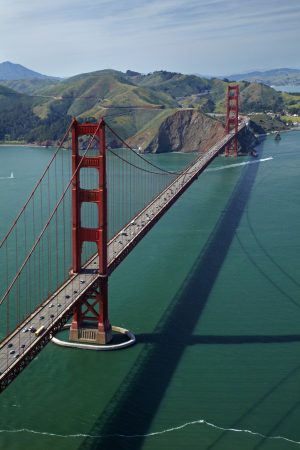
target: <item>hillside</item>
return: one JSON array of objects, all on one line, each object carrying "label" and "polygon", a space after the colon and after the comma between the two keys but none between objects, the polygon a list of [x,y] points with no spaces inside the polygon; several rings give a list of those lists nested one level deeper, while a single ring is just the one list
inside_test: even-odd
[{"label": "hillside", "polygon": [[[58,125],[62,135],[64,130],[59,124],[59,117],[63,118],[62,123],[70,122],[72,116],[77,116],[79,120],[96,120],[103,116],[107,116],[109,123],[125,138],[134,134],[157,115],[165,108],[173,108],[178,106],[177,101],[167,94],[148,87],[138,86],[130,82],[123,73],[111,70],[106,70],[86,74],[82,74],[59,82],[47,84],[29,80],[15,81],[13,85],[20,91],[29,91],[32,95],[18,95],[17,92],[3,87],[3,94],[0,98],[0,121],[3,125],[0,129],[0,141],[6,135],[10,135],[13,140],[18,139],[18,133],[21,139],[32,139],[38,141],[58,139],[58,133],[51,135],[53,127],[57,130]],[[11,128],[5,115],[5,103],[14,97],[13,105],[14,117],[9,117],[10,122],[14,121],[19,114],[17,105],[22,99],[27,98],[30,109],[27,133],[24,137],[23,129],[18,131],[18,127],[14,127],[14,133],[11,133]],[[29,125],[31,120],[33,126]]]},{"label": "hillside", "polygon": [[19,64],[12,63],[8,61],[4,61],[6,62],[0,63],[0,80],[13,80],[30,79],[34,78],[39,79],[46,79],[53,78],[31,70]]},{"label": "hillside", "polygon": [[42,117],[46,116],[51,106],[58,101],[62,103],[69,103],[67,114],[70,116],[76,116],[80,118],[92,117],[96,119],[104,115],[124,115],[124,108],[128,109],[127,113],[131,115],[130,108],[158,109],[169,107],[177,107],[176,101],[162,92],[158,92],[150,88],[139,87],[130,82],[121,72],[110,70],[105,70],[76,76],[63,81],[59,84],[39,91],[39,94],[46,97],[35,110],[36,114]]},{"label": "hillside", "polygon": [[257,71],[241,74],[236,74],[225,77],[230,81],[238,81],[243,80],[251,82],[257,82],[266,84],[270,86],[291,85],[300,85],[300,69],[279,68],[265,71]]},{"label": "hillside", "polygon": [[133,136],[129,137],[128,141],[129,145],[139,149],[143,152],[147,149],[151,142],[155,137],[161,125],[164,121],[166,119],[177,111],[177,109],[165,109],[156,115],[150,120],[140,129]]},{"label": "hillside", "polygon": [[279,112],[283,110],[284,106],[284,102],[282,96],[276,91],[270,87],[263,84],[255,83],[244,84],[244,88],[240,92],[240,107],[242,111],[246,113],[255,111],[256,112],[271,111],[275,112]]},{"label": "hillside", "polygon": [[181,97],[196,94],[203,93],[211,88],[211,84],[209,80],[193,75],[185,75],[180,73],[176,73],[164,71],[159,71],[144,75],[139,75],[131,78],[134,83],[143,86],[155,88],[174,97]]},{"label": "hillside", "polygon": [[288,114],[296,114],[300,115],[300,93],[295,93],[293,94],[285,93],[283,91],[282,96],[285,105],[285,109],[290,113]]},{"label": "hillside", "polygon": [[285,122],[276,116],[273,116],[261,113],[257,113],[249,115],[250,119],[250,127],[252,131],[256,134],[264,134],[273,131],[280,131],[288,129]]},{"label": "hillside", "polygon": [[36,98],[21,93],[21,95],[10,89],[0,85],[0,140],[13,141],[40,142],[46,140],[55,141],[61,137],[71,119],[66,115],[66,111],[60,105],[52,106],[46,119],[42,119],[34,113]]},{"label": "hillside", "polygon": [[5,138],[10,139],[21,139],[19,140],[27,139],[26,132],[37,124],[38,118],[33,113],[33,99],[24,95],[20,96],[21,95],[16,96],[14,91],[0,85],[0,103],[1,107],[0,114],[0,140]]},{"label": "hillside", "polygon": [[[121,72],[104,70],[83,76],[74,77],[69,79],[59,87],[63,89],[61,93],[63,99],[70,97],[70,106],[67,113],[72,116],[74,115],[83,119],[90,117],[98,119],[102,116],[106,116],[109,123],[125,138],[133,135],[152,119],[159,115],[162,109],[169,108],[176,108],[178,104],[175,99],[163,92],[148,87],[138,86],[134,84]],[[46,93],[57,93],[57,89],[52,89]]]},{"label": "hillside", "polygon": [[[97,120],[102,116],[124,139],[139,136],[135,143],[144,148],[151,142],[163,121],[180,109],[189,109],[206,113],[225,113],[225,99],[228,82],[216,78],[208,79],[195,76],[163,71],[154,72],[146,75],[131,71],[125,73],[114,70],[101,70],[94,72],[82,74],[63,80],[44,79],[10,80],[3,81],[0,98],[0,140],[8,139],[41,142],[48,140],[54,142],[62,136],[67,125],[75,115],[79,120]],[[280,112],[284,108],[290,110],[298,106],[299,98],[292,97],[288,94],[282,94],[265,85],[240,81],[240,109],[244,113],[270,111]]]},{"label": "hillside", "polygon": [[1,85],[5,86],[17,92],[30,95],[38,95],[46,88],[48,88],[60,83],[60,80],[51,78],[27,78],[29,79],[5,80],[0,80]]}]

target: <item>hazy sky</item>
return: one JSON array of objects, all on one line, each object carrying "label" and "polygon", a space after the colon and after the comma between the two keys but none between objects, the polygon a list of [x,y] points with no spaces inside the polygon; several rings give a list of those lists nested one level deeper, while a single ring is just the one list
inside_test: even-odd
[{"label": "hazy sky", "polygon": [[131,69],[145,73],[161,69],[180,72],[218,75],[249,71],[255,69],[266,69],[282,67],[300,68],[300,0],[0,0],[0,62],[8,60],[49,75],[66,76],[108,68],[112,68],[124,71]]}]

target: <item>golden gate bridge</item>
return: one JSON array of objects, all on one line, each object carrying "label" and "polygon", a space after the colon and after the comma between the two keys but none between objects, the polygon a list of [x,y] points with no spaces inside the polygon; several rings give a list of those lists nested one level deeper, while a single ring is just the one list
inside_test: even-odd
[{"label": "golden gate bridge", "polygon": [[[224,137],[204,153],[200,154],[188,167],[181,171],[169,171],[159,167],[135,151],[102,119],[97,123],[80,123],[74,118],[53,157],[0,245],[0,258],[2,283],[0,289],[0,390],[4,390],[9,384],[70,320],[70,340],[77,346],[101,345],[106,346],[112,339],[112,331],[121,329],[110,324],[108,306],[108,277],[184,192],[199,176],[220,152],[237,156],[239,132],[246,127],[246,121],[238,121],[238,85],[228,86],[226,101],[227,108],[225,132]],[[72,139],[72,162],[63,146],[71,133]],[[106,146],[107,132],[119,143],[118,148],[111,149]]]}]

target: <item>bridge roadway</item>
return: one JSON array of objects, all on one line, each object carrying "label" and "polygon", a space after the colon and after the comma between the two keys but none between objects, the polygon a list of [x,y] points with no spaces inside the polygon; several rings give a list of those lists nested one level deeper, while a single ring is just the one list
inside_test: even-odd
[{"label": "bridge roadway", "polygon": [[[85,266],[81,273],[71,276],[64,284],[27,318],[8,336],[0,343],[0,393],[41,350],[49,341],[54,334],[62,328],[72,315],[73,308],[78,300],[96,281],[98,277],[98,257],[94,256]],[[125,227],[108,242],[108,270],[110,274],[130,252],[135,246],[191,184],[235,135],[230,133],[212,147],[206,153],[201,155],[160,194],[128,223]],[[38,329],[43,326],[45,327],[38,337],[30,328]],[[239,127],[239,132],[247,125],[244,121]]]}]

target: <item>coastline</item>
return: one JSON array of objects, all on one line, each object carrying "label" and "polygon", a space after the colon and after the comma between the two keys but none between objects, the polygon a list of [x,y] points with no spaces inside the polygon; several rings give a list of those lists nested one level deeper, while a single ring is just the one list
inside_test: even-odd
[{"label": "coastline", "polygon": [[[40,145],[36,143],[16,143],[18,142],[10,143],[2,143],[4,142],[0,143],[0,148],[3,147],[13,147],[36,148],[47,148],[52,149],[50,148],[56,149],[59,147],[55,145]],[[254,133],[255,138],[262,138],[276,133],[279,131],[274,129],[265,133]],[[293,126],[283,130],[279,130],[280,134],[292,131],[295,132],[300,131],[300,125],[298,126]],[[175,152],[169,152],[172,153],[185,153],[181,151],[177,151]],[[62,150],[69,150],[68,148],[62,147]]]},{"label": "coastline", "polygon": [[[51,145],[52,146],[40,145],[35,143],[31,144],[17,143],[0,143],[0,147],[22,147],[39,148],[57,148],[57,146]],[[62,148],[66,150],[68,150],[63,147]]]},{"label": "coastline", "polygon": [[[275,134],[279,131],[277,130],[272,130],[272,131],[264,133],[259,134],[255,133],[255,136],[258,137],[263,137],[268,136],[274,134]],[[293,131],[293,132],[300,131],[300,126],[298,127],[292,127],[287,129],[281,130],[278,132],[281,133],[279,134],[288,132]]]}]

